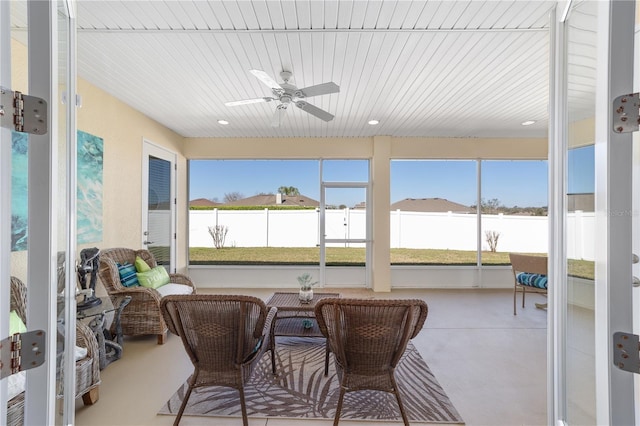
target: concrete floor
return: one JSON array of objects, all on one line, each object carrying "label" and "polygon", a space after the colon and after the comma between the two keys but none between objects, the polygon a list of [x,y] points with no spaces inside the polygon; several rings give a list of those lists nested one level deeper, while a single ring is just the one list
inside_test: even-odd
[{"label": "concrete floor", "polygon": [[[360,290],[338,289],[342,295],[383,298],[421,298],[429,304],[429,314],[423,330],[413,341],[467,425],[480,426],[547,425],[546,376],[546,311],[534,308],[534,302],[545,302],[542,295],[527,295],[527,308],[518,308],[518,315],[514,316],[512,310],[512,292],[504,290],[397,290],[384,294]],[[167,343],[161,346],[156,345],[156,336],[125,339],[123,358],[103,369],[99,401],[92,406],[84,406],[81,399],[77,400],[76,425],[168,425],[173,423],[174,417],[155,414],[193,371],[179,338],[170,334]],[[241,419],[184,416],[181,425],[242,425]],[[275,426],[284,425],[330,425],[332,421],[266,419],[250,418],[249,424]],[[221,290],[203,289],[201,293],[250,294],[266,299],[275,289],[227,289]],[[341,424],[389,424],[381,422],[359,422],[343,420]]]}]

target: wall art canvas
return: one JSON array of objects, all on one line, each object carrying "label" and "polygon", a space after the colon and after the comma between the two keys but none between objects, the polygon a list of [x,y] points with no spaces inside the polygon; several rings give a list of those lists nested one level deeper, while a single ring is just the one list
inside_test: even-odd
[{"label": "wall art canvas", "polygon": [[77,138],[77,240],[79,244],[98,242],[102,241],[103,197],[103,139],[82,131],[78,131]]},{"label": "wall art canvas", "polygon": [[[77,138],[77,238],[78,244],[97,242],[102,241],[102,215],[103,179],[103,139],[82,131],[78,131]],[[11,205],[12,218],[11,222],[11,251],[27,251],[28,221],[28,138],[27,133],[12,132],[12,160]]]},{"label": "wall art canvas", "polygon": [[12,131],[12,147],[11,168],[12,172],[11,183],[11,251],[23,251],[27,249],[28,202],[27,192],[28,186],[28,134]]}]

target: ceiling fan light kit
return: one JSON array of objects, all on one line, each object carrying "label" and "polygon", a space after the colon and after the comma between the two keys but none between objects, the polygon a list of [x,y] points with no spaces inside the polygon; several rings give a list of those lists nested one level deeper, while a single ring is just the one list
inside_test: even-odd
[{"label": "ceiling fan light kit", "polygon": [[264,84],[272,90],[273,97],[264,97],[227,102],[225,106],[235,106],[266,102],[270,102],[276,100],[280,102],[277,106],[273,116],[271,125],[274,127],[279,127],[289,105],[293,103],[298,108],[326,122],[330,121],[335,117],[332,114],[301,99],[333,93],[338,93],[340,89],[336,83],[330,82],[299,89],[294,85],[289,83],[293,73],[287,71],[283,71],[279,74],[284,83],[278,83],[265,72],[261,70],[253,69],[249,71]]}]

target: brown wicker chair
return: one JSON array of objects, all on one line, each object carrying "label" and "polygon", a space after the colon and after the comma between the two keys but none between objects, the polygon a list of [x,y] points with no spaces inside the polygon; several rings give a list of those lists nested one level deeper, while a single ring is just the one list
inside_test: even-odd
[{"label": "brown wicker chair", "polygon": [[[76,361],[76,398],[82,396],[84,404],[91,405],[98,401],[99,393],[99,386],[101,382],[99,364],[99,351],[96,338],[92,330],[84,324],[77,322],[76,327],[76,345],[87,349],[87,355],[83,359]],[[10,302],[10,310],[14,310],[26,325],[26,286],[21,280],[15,277],[11,277]],[[24,391],[8,401],[7,414],[7,426],[22,426],[24,421]]]},{"label": "brown wicker chair", "polygon": [[162,298],[161,310],[171,333],[181,336],[184,347],[194,366],[194,372],[188,380],[189,385],[174,423],[178,425],[193,389],[197,387],[212,386],[225,386],[237,389],[240,395],[240,402],[244,426],[248,424],[243,387],[245,382],[250,378],[253,368],[264,352],[270,348],[270,327],[278,308],[268,310],[263,300],[250,296],[214,295],[181,295]]},{"label": "brown wicker chair", "polygon": [[[148,250],[134,250],[126,248],[112,248],[101,251],[100,258],[99,277],[109,295],[132,296],[131,301],[123,311],[121,317],[122,335],[146,335],[153,334],[158,336],[158,344],[164,344],[167,334],[167,326],[160,311],[161,294],[155,289],[143,287],[126,287],[122,285],[117,264],[135,263],[136,256],[140,256],[151,268],[157,266],[156,260]],[[171,283],[189,286],[195,291],[195,287],[190,278],[182,274],[169,274]]]},{"label": "brown wicker chair", "polygon": [[[522,291],[522,307],[525,308],[525,295],[527,291],[536,293],[547,294],[547,267],[548,261],[546,256],[539,256],[511,253],[509,254],[514,280],[513,312],[516,316],[516,296],[518,291]],[[535,303],[536,308],[543,309],[547,309],[547,303]],[[540,282],[540,275],[544,276],[544,288],[536,287]],[[520,273],[526,274],[519,277]]]},{"label": "brown wicker chair", "polygon": [[421,330],[427,317],[428,307],[424,301],[415,299],[403,300],[381,300],[332,298],[319,300],[315,308],[315,315],[321,331],[326,337],[331,351],[335,357],[336,368],[340,382],[340,394],[333,425],[338,425],[345,392],[369,389],[393,393],[396,397],[400,412],[405,425],[409,424],[399,393],[394,373],[410,339],[414,338]]}]

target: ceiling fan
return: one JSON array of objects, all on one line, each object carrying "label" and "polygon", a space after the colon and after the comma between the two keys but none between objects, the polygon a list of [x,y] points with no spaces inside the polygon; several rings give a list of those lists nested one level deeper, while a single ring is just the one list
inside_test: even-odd
[{"label": "ceiling fan", "polygon": [[289,105],[293,104],[304,111],[326,122],[331,121],[335,116],[307,102],[303,99],[314,96],[334,93],[338,93],[340,89],[338,85],[333,82],[324,83],[299,89],[295,85],[289,84],[292,74],[290,71],[283,71],[279,74],[284,83],[278,83],[265,72],[257,69],[253,69],[249,71],[272,90],[273,96],[228,102],[225,103],[226,106],[234,106],[278,100],[280,103],[277,107],[273,117],[271,125],[274,127],[279,127],[282,119]]}]

